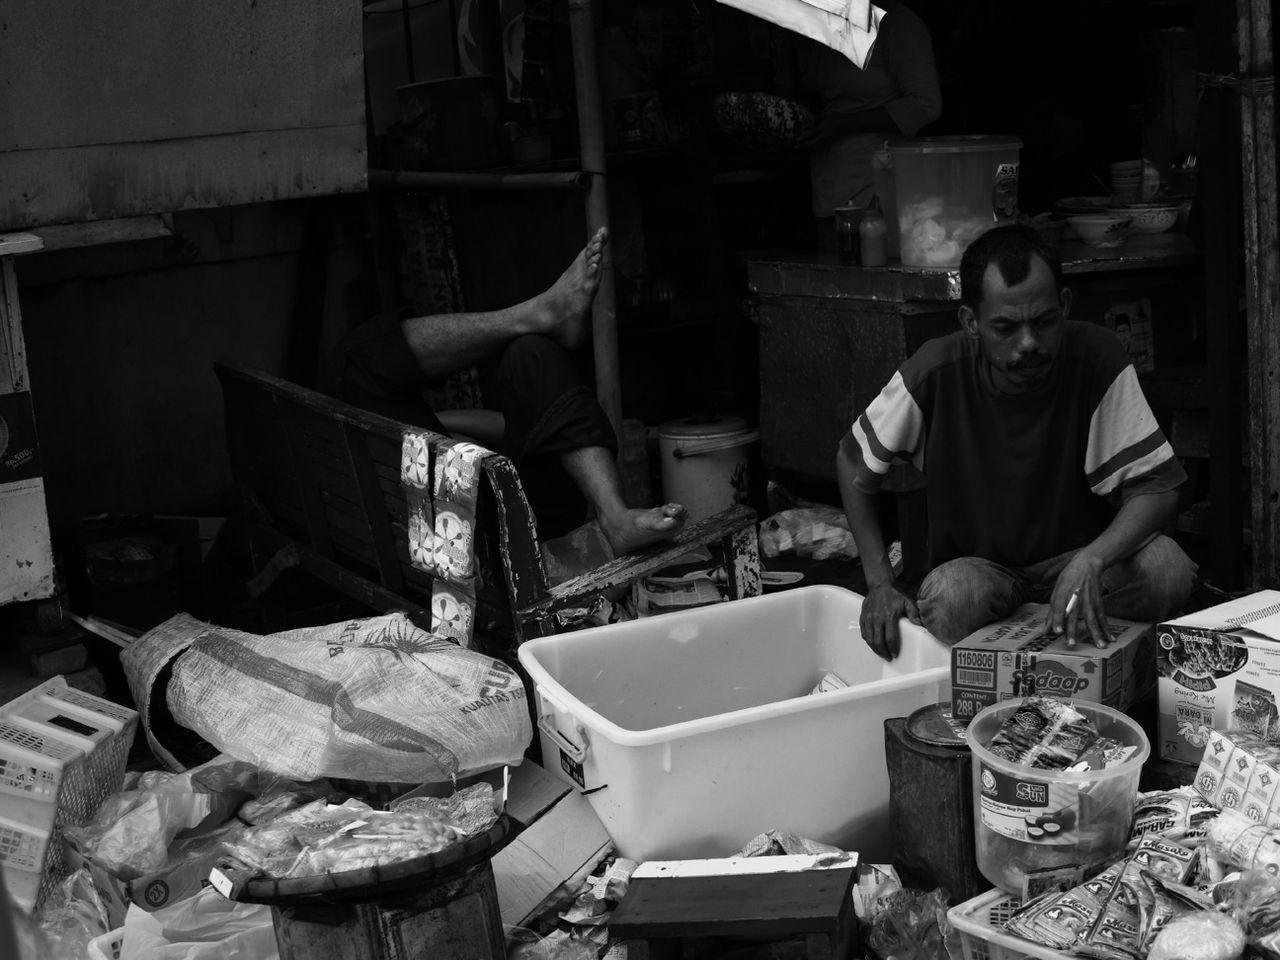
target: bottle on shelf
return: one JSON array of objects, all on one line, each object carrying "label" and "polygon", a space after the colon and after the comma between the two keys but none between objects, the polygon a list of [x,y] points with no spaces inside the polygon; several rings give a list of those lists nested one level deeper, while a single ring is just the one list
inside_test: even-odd
[{"label": "bottle on shelf", "polygon": [[863,212],[859,225],[860,255],[862,267],[884,266],[887,262],[887,225],[882,212],[878,195],[873,197],[871,202]]}]

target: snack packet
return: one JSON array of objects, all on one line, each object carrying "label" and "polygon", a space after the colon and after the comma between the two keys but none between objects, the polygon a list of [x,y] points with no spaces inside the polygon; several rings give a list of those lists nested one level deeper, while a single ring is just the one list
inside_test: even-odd
[{"label": "snack packet", "polygon": [[1032,696],[1023,700],[1022,704],[1006,718],[988,746],[989,751],[1010,762],[1043,769],[1063,769],[1078,761],[1098,736],[1097,730],[1089,720],[1067,702],[1050,697]]}]

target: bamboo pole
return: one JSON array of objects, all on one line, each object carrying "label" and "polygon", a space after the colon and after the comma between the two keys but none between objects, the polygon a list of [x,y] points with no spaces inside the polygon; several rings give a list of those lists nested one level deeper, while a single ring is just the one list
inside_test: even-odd
[{"label": "bamboo pole", "polygon": [[1251,422],[1250,441],[1251,457],[1253,580],[1256,587],[1280,587],[1280,240],[1278,236],[1276,128],[1271,12],[1271,0],[1237,0],[1238,91],[1240,95],[1247,335]]},{"label": "bamboo pole", "polygon": [[[597,60],[596,33],[592,0],[569,0],[569,10],[577,100],[580,149],[583,170],[591,175],[586,201],[587,232],[590,237],[601,227],[609,224],[602,109]],[[602,260],[600,281],[592,308],[592,325],[597,398],[620,438],[622,434],[620,379],[613,258],[610,247],[606,245]]]}]

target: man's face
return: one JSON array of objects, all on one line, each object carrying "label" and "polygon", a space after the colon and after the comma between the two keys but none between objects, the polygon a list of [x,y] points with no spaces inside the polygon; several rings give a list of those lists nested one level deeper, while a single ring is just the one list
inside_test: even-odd
[{"label": "man's face", "polygon": [[976,312],[967,306],[960,307],[960,320],[968,334],[978,340],[984,357],[991,365],[996,386],[1004,392],[1019,393],[1033,389],[1049,377],[1058,354],[1071,301],[1071,290],[1057,291],[1051,270],[1040,257],[1032,255],[1030,273],[1023,282],[1008,287],[995,263],[988,265],[984,275],[982,295]]}]

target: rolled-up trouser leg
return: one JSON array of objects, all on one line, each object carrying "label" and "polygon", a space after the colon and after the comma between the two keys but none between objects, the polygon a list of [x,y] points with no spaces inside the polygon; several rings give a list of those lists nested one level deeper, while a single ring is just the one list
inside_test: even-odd
[{"label": "rolled-up trouser leg", "polygon": [[954,645],[978,628],[1007,616],[1025,601],[1025,592],[1020,579],[1014,571],[988,560],[974,557],[963,557],[944,562],[927,574],[917,594],[917,606],[925,627],[939,640]]},{"label": "rolled-up trouser leg", "polygon": [[616,453],[618,438],[590,388],[577,371],[568,352],[549,337],[528,334],[510,342],[499,357],[481,366],[481,390],[487,402],[501,410],[506,421],[504,447],[520,469],[522,482],[538,522],[539,536],[544,539],[561,535],[584,522],[587,502],[559,461],[562,452],[589,447],[602,447]]}]

